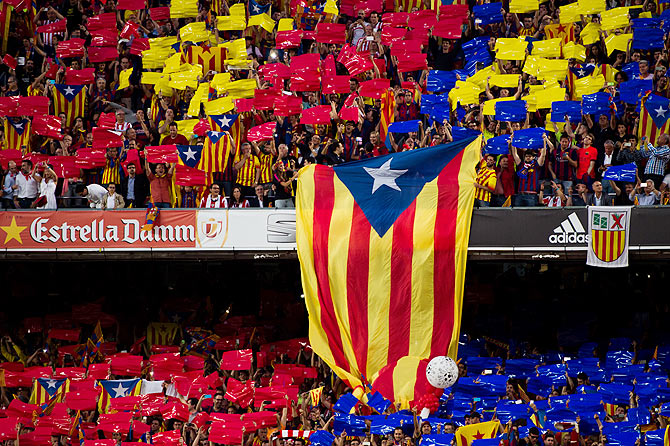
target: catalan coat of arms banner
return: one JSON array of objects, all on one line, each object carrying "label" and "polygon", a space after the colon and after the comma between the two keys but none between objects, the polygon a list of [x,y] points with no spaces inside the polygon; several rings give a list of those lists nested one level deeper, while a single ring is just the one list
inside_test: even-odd
[{"label": "catalan coat of arms banner", "polygon": [[628,266],[628,255],[631,209],[631,207],[592,206],[588,207],[588,227],[589,239],[587,259],[587,265],[611,268]]}]

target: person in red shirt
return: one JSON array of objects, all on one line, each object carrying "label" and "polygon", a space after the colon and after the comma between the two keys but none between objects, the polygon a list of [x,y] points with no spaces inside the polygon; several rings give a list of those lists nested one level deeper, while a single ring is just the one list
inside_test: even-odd
[{"label": "person in red shirt", "polygon": [[578,150],[578,158],[579,158],[576,176],[578,180],[583,181],[589,188],[595,178],[595,164],[598,156],[597,149],[592,146],[593,139],[594,139],[592,134],[589,133],[583,136],[583,147]]},{"label": "person in red shirt", "polygon": [[497,180],[491,200],[491,206],[502,207],[506,200],[510,197],[514,195],[515,189],[515,171],[513,165],[509,161],[510,155],[499,157],[498,166],[496,169]]},{"label": "person in red shirt", "polygon": [[161,144],[164,145],[188,145],[189,143],[187,139],[182,135],[178,133],[178,126],[176,122],[172,122],[169,126],[169,134],[162,139]]}]

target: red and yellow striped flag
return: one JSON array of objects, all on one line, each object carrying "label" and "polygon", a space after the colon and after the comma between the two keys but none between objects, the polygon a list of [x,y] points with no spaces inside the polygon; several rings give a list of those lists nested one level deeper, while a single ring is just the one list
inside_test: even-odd
[{"label": "red and yellow striped flag", "polygon": [[11,149],[22,150],[22,146],[26,146],[26,150],[21,153],[25,154],[28,153],[30,148],[30,131],[31,121],[27,119],[23,119],[7,118],[6,122],[8,123],[5,129],[5,149]]},{"label": "red and yellow striped flag", "polygon": [[490,421],[488,422],[478,423],[459,427],[456,432],[455,437],[457,446],[468,446],[472,445],[473,441],[477,439],[490,439],[495,437],[500,426],[499,421]]},{"label": "red and yellow striped flag", "polygon": [[545,25],[544,29],[546,34],[546,39],[561,38],[563,46],[569,42],[575,42],[575,27],[573,23],[570,24],[555,24]]},{"label": "red and yellow striped flag", "polygon": [[11,25],[11,15],[14,8],[6,1],[0,2],[0,53],[5,54],[7,53],[7,45],[9,41],[9,36]]},{"label": "red and yellow striped flag", "polygon": [[456,359],[461,314],[463,287],[474,192],[475,166],[479,158],[480,136],[447,144],[388,155],[332,168],[321,165],[311,165],[300,171],[297,199],[297,246],[310,325],[309,334],[311,347],[351,388],[362,386],[365,377],[372,377],[384,367],[407,357],[426,358],[447,354]]},{"label": "red and yellow striped flag", "polygon": [[54,84],[53,93],[55,116],[65,112],[66,118],[66,125],[69,127],[73,125],[76,117],[83,117],[85,112],[86,96],[87,89],[86,86],[80,85]]},{"label": "red and yellow striped flag", "polygon": [[201,46],[190,46],[185,56],[186,62],[195,65],[202,65],[205,74],[209,71],[223,72],[225,71],[224,62],[226,58],[226,49],[222,47],[212,47],[205,45]]},{"label": "red and yellow striped flag", "polygon": [[385,142],[388,131],[388,127],[394,120],[395,98],[393,91],[388,90],[383,93],[381,97],[380,130],[380,140]]},{"label": "red and yellow striped flag", "polygon": [[34,380],[30,400],[30,404],[42,405],[48,402],[61,402],[63,396],[69,389],[69,379],[60,379],[38,378]]},{"label": "red and yellow striped flag", "polygon": [[643,99],[640,114],[640,120],[638,130],[638,140],[641,141],[642,137],[646,137],[646,143],[656,144],[659,135],[670,132],[670,113],[666,113],[670,107],[668,100],[654,94],[650,94]]}]

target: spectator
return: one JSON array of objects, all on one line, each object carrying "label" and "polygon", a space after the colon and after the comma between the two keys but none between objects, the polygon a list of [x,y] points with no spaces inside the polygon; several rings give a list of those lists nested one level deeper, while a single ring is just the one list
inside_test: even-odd
[{"label": "spectator", "polygon": [[77,193],[79,196],[87,198],[88,204],[89,202],[89,207],[94,208],[101,209],[102,205],[102,201],[105,196],[108,192],[103,186],[96,184],[90,184],[86,185],[80,184],[77,187]]},{"label": "spectator", "polygon": [[548,167],[552,178],[558,183],[562,185],[563,190],[566,190],[572,186],[575,178],[575,170],[578,166],[578,157],[577,150],[571,145],[571,140],[566,134],[562,134],[560,138],[560,142],[558,150],[555,149],[551,151],[551,156]]},{"label": "spectator", "polygon": [[485,161],[485,166],[481,166],[477,175],[474,185],[476,189],[475,192],[475,204],[479,207],[490,207],[491,195],[495,190],[495,186],[497,181],[496,173],[494,168],[495,164],[495,156],[491,154],[487,154],[484,159]]},{"label": "spectator", "polygon": [[660,192],[655,188],[653,179],[647,179],[644,186],[637,184],[634,191],[631,191],[629,198],[636,205],[645,206],[658,205],[660,202]]},{"label": "spectator", "polygon": [[144,207],[148,190],[147,180],[144,174],[138,175],[135,163],[129,162],[126,167],[129,175],[122,177],[120,189],[127,207],[139,208]]},{"label": "spectator", "polygon": [[107,187],[107,194],[102,198],[101,203],[101,209],[105,210],[112,209],[121,209],[125,207],[125,203],[122,195],[116,192],[116,183],[109,183]]},{"label": "spectator", "polygon": [[17,201],[18,193],[18,187],[16,184],[17,175],[18,175],[16,163],[15,161],[9,161],[7,172],[4,178],[3,186],[2,205],[2,209],[15,209],[15,201]]},{"label": "spectator", "polygon": [[220,186],[214,182],[209,189],[209,194],[200,201],[200,208],[223,208],[227,207],[226,201],[225,197],[220,195]]},{"label": "spectator", "polygon": [[250,207],[256,207],[265,208],[272,207],[272,202],[267,198],[268,191],[262,185],[257,185],[255,188],[255,195],[250,202]]},{"label": "spectator", "polygon": [[670,147],[668,147],[670,140],[670,135],[663,133],[657,138],[657,147],[654,147],[651,143],[647,143],[643,149],[646,139],[647,138],[643,136],[640,142],[640,155],[645,158],[649,158],[643,174],[654,182],[654,188],[660,188],[663,180],[666,166],[670,158]]},{"label": "spectator", "polygon": [[232,208],[246,208],[250,207],[249,201],[242,196],[241,188],[238,186],[233,187],[233,191],[230,198],[226,198],[225,207]]},{"label": "spectator", "polygon": [[611,199],[608,195],[603,193],[603,185],[601,181],[597,180],[592,183],[593,193],[587,193],[585,201],[587,206],[608,206],[612,205]]},{"label": "spectator", "polygon": [[538,206],[538,193],[539,185],[540,167],[544,165],[546,150],[546,145],[547,137],[544,133],[544,145],[538,158],[533,150],[526,150],[523,155],[523,161],[520,157],[516,148],[510,142],[511,152],[517,168],[518,183],[517,184],[517,192],[515,206]]},{"label": "spectator", "polygon": [[39,187],[34,177],[33,164],[31,160],[23,160],[21,164],[21,169],[19,173],[16,177],[16,188],[17,192],[16,196],[15,207],[25,209],[30,208],[38,195]]},{"label": "spectator", "polygon": [[188,145],[188,140],[182,135],[178,133],[178,124],[175,122],[171,122],[168,126],[169,130],[169,134],[163,137],[161,141],[161,145]]},{"label": "spectator", "polygon": [[172,185],[171,181],[174,169],[174,164],[170,164],[168,168],[164,163],[158,163],[155,168],[155,174],[151,169],[148,161],[145,161],[145,169],[149,182],[151,201],[156,207],[163,208],[167,208],[171,207],[171,189]]},{"label": "spectator", "polygon": [[242,144],[242,153],[240,159],[234,165],[234,169],[237,173],[237,185],[241,187],[242,192],[244,196],[250,195],[254,195],[254,187],[259,184],[261,165],[260,167],[260,162],[256,156],[252,154],[250,143],[246,142]]},{"label": "spectator", "polygon": [[55,194],[58,178],[54,171],[43,161],[40,167],[43,169],[41,174],[37,173],[37,168],[35,178],[39,188],[38,199],[31,206],[41,210],[57,210],[57,203]]}]

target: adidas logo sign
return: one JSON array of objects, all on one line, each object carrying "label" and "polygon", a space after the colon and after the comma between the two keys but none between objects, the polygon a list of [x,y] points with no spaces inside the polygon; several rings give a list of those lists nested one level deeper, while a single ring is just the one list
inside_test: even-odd
[{"label": "adidas logo sign", "polygon": [[588,235],[576,214],[573,212],[557,227],[553,230],[553,234],[549,235],[549,242],[555,244],[584,244],[588,243]]}]

